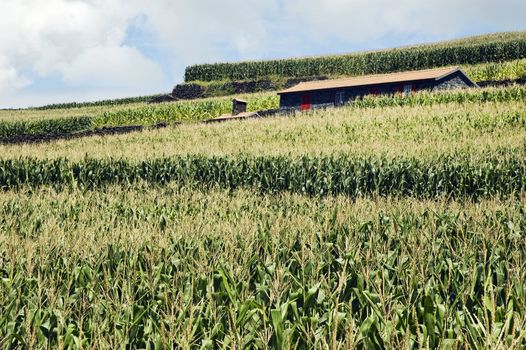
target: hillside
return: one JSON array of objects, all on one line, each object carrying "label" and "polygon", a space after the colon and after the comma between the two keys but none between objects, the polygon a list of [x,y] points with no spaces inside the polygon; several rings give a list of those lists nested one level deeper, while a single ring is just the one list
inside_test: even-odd
[{"label": "hillside", "polygon": [[[117,103],[69,104],[0,112],[0,214],[0,348],[288,349],[526,349],[526,248],[523,241],[526,225],[526,86],[513,84],[506,86],[366,97],[345,106],[250,120],[205,125],[200,121],[230,111],[232,95],[150,105],[137,98]],[[463,67],[476,81],[514,79],[526,76],[526,57],[477,64]],[[40,143],[5,143],[11,138],[72,135],[103,127],[143,126],[147,128],[122,135],[83,137]],[[454,45],[472,48],[523,41],[525,33],[511,33],[422,46],[416,50],[446,50]],[[235,95],[248,100],[250,110],[271,109],[280,105],[275,91]],[[501,57],[518,56],[505,44]],[[163,128],[152,127],[162,121]]]},{"label": "hillside", "polygon": [[[0,198],[0,246],[3,278],[0,290],[0,325],[23,339],[35,334],[34,341],[42,346],[55,344],[58,335],[71,334],[63,341],[101,348],[127,342],[133,347],[217,344],[228,341],[240,347],[280,347],[295,343],[314,348],[326,342],[344,348],[371,343],[370,348],[399,348],[410,343],[491,348],[505,340],[524,345],[526,311],[522,295],[526,278],[521,267],[526,256],[520,232],[524,230],[526,126],[524,95],[509,88],[457,93],[455,101],[423,94],[396,104],[371,100],[369,105],[264,120],[207,125],[196,124],[113,137],[97,137],[39,145],[1,146],[0,185],[5,193]],[[29,319],[14,316],[24,311],[38,315]],[[193,330],[189,332],[184,320],[189,320]]]}]

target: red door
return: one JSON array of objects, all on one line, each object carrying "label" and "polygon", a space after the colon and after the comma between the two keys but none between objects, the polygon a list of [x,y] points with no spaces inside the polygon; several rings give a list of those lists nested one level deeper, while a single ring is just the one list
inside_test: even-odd
[{"label": "red door", "polygon": [[303,95],[301,99],[301,101],[300,110],[303,111],[310,110],[311,108],[311,96],[309,95]]}]

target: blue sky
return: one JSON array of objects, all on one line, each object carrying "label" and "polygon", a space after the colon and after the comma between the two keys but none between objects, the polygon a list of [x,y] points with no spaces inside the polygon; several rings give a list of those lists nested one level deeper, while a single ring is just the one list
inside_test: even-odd
[{"label": "blue sky", "polygon": [[208,62],[268,59],[282,57],[331,54],[400,46],[499,31],[526,30],[526,0],[396,0],[187,0],[0,0],[0,108],[33,106],[68,101],[84,101],[168,92],[183,79],[184,69],[187,65]]}]

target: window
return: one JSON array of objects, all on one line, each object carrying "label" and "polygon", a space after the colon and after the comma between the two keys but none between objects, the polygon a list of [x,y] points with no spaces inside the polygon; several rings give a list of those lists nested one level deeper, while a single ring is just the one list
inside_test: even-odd
[{"label": "window", "polygon": [[344,105],[345,101],[345,93],[343,92],[337,92],[335,95],[335,106],[339,106]]},{"label": "window", "polygon": [[410,95],[413,90],[413,85],[409,85],[411,84],[407,85],[404,85],[404,94],[406,95]]}]

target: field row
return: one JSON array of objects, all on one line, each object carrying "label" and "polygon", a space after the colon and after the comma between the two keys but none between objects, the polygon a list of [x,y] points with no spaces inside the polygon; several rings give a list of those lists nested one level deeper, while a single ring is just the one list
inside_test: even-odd
[{"label": "field row", "polygon": [[[150,124],[161,121],[170,122],[175,121],[194,122],[216,117],[222,114],[231,112],[231,100],[226,98],[217,98],[198,101],[183,101],[157,106],[148,106],[127,111],[106,112],[94,118],[95,125],[123,125],[139,123],[144,124]],[[457,90],[438,92],[429,92],[423,91],[410,96],[390,96],[368,97],[353,102],[351,106],[366,108],[388,106],[407,106],[438,104],[454,102],[467,103],[522,101],[526,100],[526,86],[513,86],[505,88],[472,89],[466,90]],[[270,93],[265,94],[247,95],[248,111],[254,111],[279,108],[279,97]]]},{"label": "field row", "polygon": [[[177,123],[181,121],[192,122],[213,118],[231,111],[231,100],[227,98],[217,98],[195,101],[181,101],[169,104],[155,105],[140,105],[123,108],[122,106],[105,111],[97,109],[95,114],[77,117],[73,116],[65,116],[61,113],[58,117],[39,117],[38,113],[30,112],[21,116],[14,121],[8,119],[0,120],[0,139],[21,135],[30,135],[49,134],[53,135],[70,133],[98,128],[107,127],[136,125],[145,126],[152,126],[160,122]],[[251,110],[269,109],[279,106],[278,98],[272,94],[259,94],[250,97]],[[74,109],[69,112],[75,116]]]},{"label": "field row", "polygon": [[12,122],[0,122],[0,139],[22,135],[56,134],[67,134],[81,131],[93,128],[93,120],[89,117],[84,116],[82,117],[75,117],[55,119],[46,119],[30,121],[21,120]]},{"label": "field row", "polygon": [[225,157],[185,156],[179,157],[150,159],[134,162],[123,160],[86,158],[75,163],[65,159],[39,160],[32,158],[22,158],[11,160],[0,160],[0,189],[4,190],[43,186],[97,188],[113,184],[131,184],[144,181],[151,184],[163,184],[174,182],[182,186],[202,188],[212,188],[216,187],[233,190],[247,188],[263,193],[291,192],[314,196],[341,195],[356,197],[364,195],[397,196],[410,196],[422,198],[433,198],[439,196],[478,199],[478,198],[522,193],[526,188],[526,145],[518,149],[503,149],[477,157],[467,154],[459,153],[421,160],[401,157],[391,158],[373,156],[365,157],[353,156],[253,157],[247,156]]},{"label": "field row", "polygon": [[[107,111],[97,115],[89,117],[42,119],[33,120],[29,119],[12,122],[5,121],[0,123],[0,137],[16,136],[22,134],[56,134],[79,131],[91,128],[131,125],[154,125],[160,122],[170,123],[179,122],[196,122],[215,117],[231,111],[231,101],[227,98],[216,98],[196,101],[181,101],[169,104],[143,106],[130,109],[123,109],[112,111]],[[365,108],[373,108],[389,106],[419,106],[457,102],[458,103],[476,103],[522,101],[526,100],[526,87],[520,86],[513,87],[462,90],[441,92],[420,92],[408,97],[404,96],[389,96],[369,97],[352,102],[352,107]],[[262,94],[248,95],[248,107],[250,111],[254,111],[279,108],[279,98],[273,94]]]},{"label": "field row", "polygon": [[417,46],[413,47],[336,56],[315,57],[234,63],[201,64],[187,67],[185,74],[185,81],[248,80],[257,80],[271,76],[290,77],[302,77],[326,75],[356,75],[385,73],[409,70],[415,70],[452,65],[458,65],[505,61],[526,58],[526,32],[518,32],[493,35],[460,41]]},{"label": "field row", "polygon": [[120,98],[104,100],[89,102],[82,102],[60,103],[41,106],[37,107],[33,107],[33,109],[38,110],[63,109],[78,108],[89,107],[114,106],[134,104],[142,103],[146,103],[150,101],[164,95],[160,94],[143,96],[134,97]]},{"label": "field row", "polygon": [[[178,101],[173,103],[159,104],[143,104],[123,105],[106,108],[102,107],[62,109],[41,111],[32,109],[20,110],[15,113],[0,110],[0,125],[13,125],[17,123],[59,119],[58,123],[73,117],[77,118],[83,116],[91,118],[94,126],[103,126],[131,124],[149,125],[159,121],[198,121],[219,116],[219,115],[231,112],[232,104],[231,97],[220,97],[190,101]],[[242,95],[237,97],[249,100],[249,110],[271,109],[279,105],[279,97],[274,93]]]},{"label": "field row", "polygon": [[185,124],[164,129],[109,137],[95,137],[38,145],[20,145],[14,146],[0,145],[1,158],[29,157],[42,159],[65,158],[78,162],[88,155],[95,158],[123,158],[135,161],[146,159],[197,154],[208,156],[233,156],[239,155],[270,156],[332,155],[336,154],[368,156],[372,154],[393,157],[401,155],[420,159],[458,152],[475,155],[502,148],[517,148],[523,146],[526,139],[526,114],[523,101],[510,102],[464,103],[452,103],[423,106],[381,107],[372,109],[347,107],[299,114],[292,116],[205,125],[201,124]]},{"label": "field row", "polygon": [[52,189],[7,193],[0,197],[0,343],[7,348],[181,348],[193,349],[236,348],[409,348],[526,348],[526,249],[521,232],[526,231],[525,198],[492,199],[473,204],[467,202],[378,199],[314,198],[286,194],[266,196],[244,191],[190,191],[176,186],[156,187],[142,185],[131,188],[110,186],[103,191],[66,191],[57,193]]},{"label": "field row", "polygon": [[[344,78],[349,76],[342,74],[326,74],[322,76],[314,76],[294,78],[279,76],[271,76],[255,80],[229,81],[194,82],[177,85],[173,93],[178,96],[187,96],[187,98],[196,98],[231,95],[242,93],[253,93],[267,91],[285,90],[303,81],[322,80],[333,78]],[[463,65],[462,69],[473,81],[484,87],[494,86],[509,85],[514,83],[523,84],[526,82],[526,59],[519,59],[515,60],[502,62],[494,62],[472,65]]]},{"label": "field row", "polygon": [[493,81],[514,80],[524,78],[526,77],[526,59],[519,59],[505,62],[495,62],[473,65],[462,66],[462,70],[475,82]]}]

